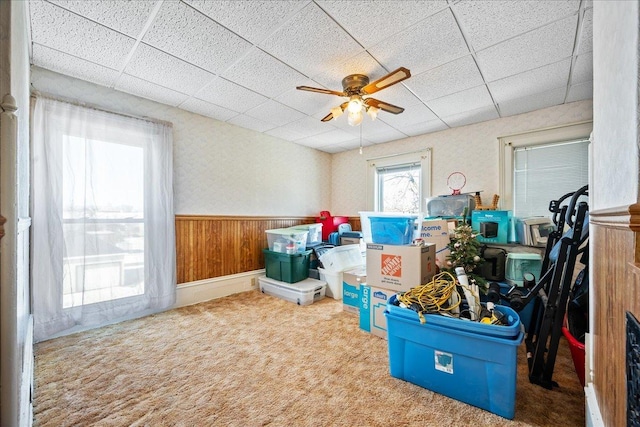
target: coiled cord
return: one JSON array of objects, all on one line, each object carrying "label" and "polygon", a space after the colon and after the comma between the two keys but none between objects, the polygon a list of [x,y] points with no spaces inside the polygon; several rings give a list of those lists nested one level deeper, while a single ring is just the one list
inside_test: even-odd
[{"label": "coiled cord", "polygon": [[421,323],[426,323],[424,316],[425,313],[434,313],[447,314],[459,307],[462,299],[457,289],[457,278],[448,272],[441,272],[433,277],[432,282],[417,286],[402,294],[398,294],[397,299],[400,304],[417,312]]}]

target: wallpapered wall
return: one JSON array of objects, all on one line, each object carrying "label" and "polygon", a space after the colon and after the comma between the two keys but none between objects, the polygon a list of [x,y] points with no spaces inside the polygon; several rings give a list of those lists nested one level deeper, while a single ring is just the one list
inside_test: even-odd
[{"label": "wallpapered wall", "polygon": [[[358,150],[334,154],[332,164],[332,214],[341,215],[357,215],[359,211],[371,210],[366,206],[367,176],[367,159],[412,152],[431,148],[431,195],[452,194],[447,185],[447,178],[453,171],[459,171],[465,174],[467,180],[463,192],[482,191],[483,203],[490,203],[492,196],[499,193],[499,137],[565,124],[573,123],[593,119],[592,100],[587,100],[543,109],[520,115],[488,121],[387,143],[365,147],[361,156]],[[427,208],[423,199],[422,207]]]},{"label": "wallpapered wall", "polygon": [[329,180],[331,169],[331,155],[325,153],[202,116],[42,69],[33,66],[31,80],[34,88],[42,92],[63,98],[80,101],[116,112],[153,118],[173,123],[174,149],[174,205],[176,214],[276,216],[312,216],[329,207],[331,195]]}]

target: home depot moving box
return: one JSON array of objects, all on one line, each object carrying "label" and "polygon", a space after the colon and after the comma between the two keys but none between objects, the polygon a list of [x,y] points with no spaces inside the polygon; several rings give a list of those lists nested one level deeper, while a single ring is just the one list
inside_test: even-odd
[{"label": "home depot moving box", "polygon": [[395,295],[395,292],[391,290],[368,286],[369,285],[361,285],[359,319],[360,329],[382,338],[387,339],[387,322],[384,313],[387,307],[387,303],[391,296]]},{"label": "home depot moving box", "polygon": [[451,253],[447,246],[450,242],[449,231],[449,222],[446,220],[426,220],[421,222],[420,229],[420,237],[424,242],[436,244],[436,257],[437,263],[441,268],[446,266],[447,256]]},{"label": "home depot moving box", "polygon": [[403,292],[422,284],[430,282],[435,272],[435,244],[427,244],[423,246],[405,245],[386,245],[370,243],[367,246],[366,264],[367,282],[369,286],[392,290],[396,292]]}]

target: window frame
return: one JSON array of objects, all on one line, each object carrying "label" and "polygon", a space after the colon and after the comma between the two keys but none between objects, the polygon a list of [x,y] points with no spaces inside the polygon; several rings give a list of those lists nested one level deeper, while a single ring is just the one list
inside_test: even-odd
[{"label": "window frame", "polygon": [[419,201],[420,200],[419,212],[423,211],[422,204],[424,199],[430,197],[431,193],[431,149],[427,148],[419,151],[379,157],[367,159],[367,196],[366,204],[368,210],[377,212],[379,191],[378,186],[378,179],[377,168],[399,166],[413,163],[420,164],[421,177]]},{"label": "window frame", "polygon": [[[516,148],[531,147],[551,144],[574,140],[583,139],[589,140],[593,125],[593,121],[585,121],[572,124],[553,127],[516,134],[509,135],[498,137],[499,149],[499,170],[500,176],[499,189],[501,209],[513,211],[515,202],[514,193],[514,152]],[[591,171],[591,150],[589,147],[589,171]]]}]

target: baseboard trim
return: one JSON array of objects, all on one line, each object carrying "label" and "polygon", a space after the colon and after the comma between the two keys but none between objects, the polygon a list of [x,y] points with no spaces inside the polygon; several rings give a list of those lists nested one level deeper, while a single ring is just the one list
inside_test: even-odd
[{"label": "baseboard trim", "polygon": [[265,270],[261,269],[237,274],[202,280],[184,283],[178,285],[176,291],[176,302],[172,308],[181,307],[207,301],[242,292],[258,289],[257,278],[265,274]]},{"label": "baseboard trim", "polygon": [[598,404],[597,399],[594,388],[591,382],[586,384],[585,391],[585,396],[586,400],[585,405],[585,415],[586,421],[585,425],[588,427],[602,427],[604,426]]}]

